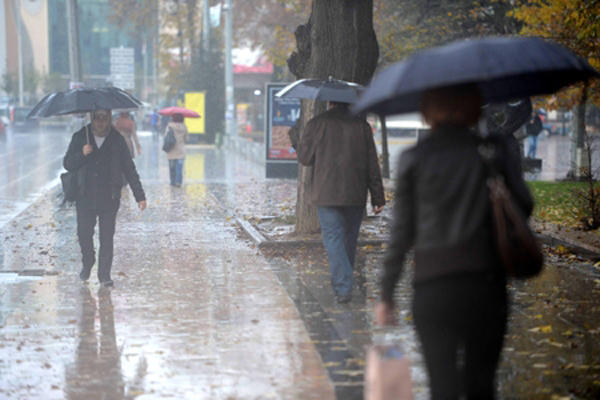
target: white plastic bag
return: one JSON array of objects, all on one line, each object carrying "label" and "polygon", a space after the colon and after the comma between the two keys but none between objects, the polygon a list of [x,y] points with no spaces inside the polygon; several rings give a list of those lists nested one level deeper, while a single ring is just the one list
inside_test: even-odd
[{"label": "white plastic bag", "polygon": [[366,362],[364,400],[413,400],[410,370],[410,364],[405,354],[400,341],[394,338],[389,334],[376,334],[373,341],[373,345],[368,349]]}]

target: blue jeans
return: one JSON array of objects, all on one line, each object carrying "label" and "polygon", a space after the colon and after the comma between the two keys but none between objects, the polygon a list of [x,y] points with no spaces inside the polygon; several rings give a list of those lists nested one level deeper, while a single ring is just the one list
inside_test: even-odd
[{"label": "blue jeans", "polygon": [[335,293],[343,295],[351,293],[353,285],[353,270],[357,243],[364,211],[364,207],[360,206],[318,206],[318,212],[324,245],[327,251],[330,268],[331,280],[331,284]]},{"label": "blue jeans", "polygon": [[169,160],[170,178],[170,184],[174,186],[175,185],[182,185],[182,174],[184,162],[184,159],[173,159]]},{"label": "blue jeans", "polygon": [[528,146],[527,157],[530,158],[534,158],[536,157],[538,138],[538,136],[534,136],[532,135],[528,137]]}]

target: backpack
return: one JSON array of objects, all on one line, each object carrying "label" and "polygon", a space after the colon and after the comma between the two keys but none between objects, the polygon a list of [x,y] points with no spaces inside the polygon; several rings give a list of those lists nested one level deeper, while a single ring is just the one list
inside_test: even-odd
[{"label": "backpack", "polygon": [[164,141],[163,145],[162,150],[168,153],[169,152],[173,149],[177,142],[172,127],[169,127],[166,135]]}]

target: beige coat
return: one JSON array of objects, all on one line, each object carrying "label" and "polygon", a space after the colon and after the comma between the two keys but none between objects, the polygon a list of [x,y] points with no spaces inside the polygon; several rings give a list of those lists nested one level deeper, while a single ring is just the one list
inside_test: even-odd
[{"label": "beige coat", "polygon": [[139,142],[134,122],[128,118],[122,118],[120,117],[115,120],[114,125],[117,130],[124,137],[130,151],[131,157],[134,158],[135,156],[134,141],[135,143],[135,148],[139,151],[141,150],[141,146]]},{"label": "beige coat", "polygon": [[167,126],[165,132],[165,137],[170,127],[172,128],[177,142],[173,148],[167,154],[168,160],[177,159],[185,159],[186,155],[185,143],[189,141],[189,136],[187,128],[184,123],[176,122],[170,122]]}]

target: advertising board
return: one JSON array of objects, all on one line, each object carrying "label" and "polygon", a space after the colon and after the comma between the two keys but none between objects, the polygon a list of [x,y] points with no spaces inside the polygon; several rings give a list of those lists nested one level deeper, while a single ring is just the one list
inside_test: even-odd
[{"label": "advertising board", "polygon": [[265,139],[266,147],[267,177],[297,177],[297,157],[288,135],[289,130],[293,127],[300,116],[301,107],[301,103],[300,99],[278,98],[274,95],[288,84],[283,83],[267,83],[265,92],[266,98],[266,135]]}]

